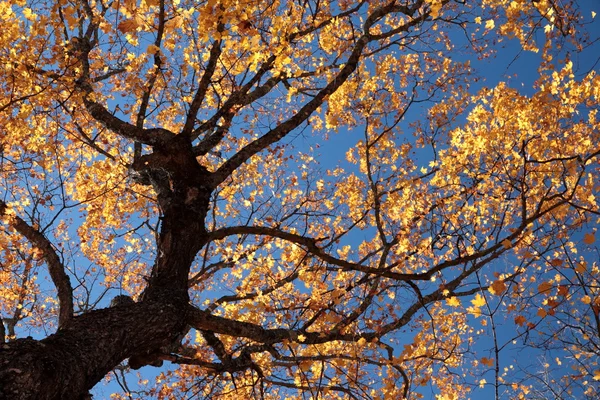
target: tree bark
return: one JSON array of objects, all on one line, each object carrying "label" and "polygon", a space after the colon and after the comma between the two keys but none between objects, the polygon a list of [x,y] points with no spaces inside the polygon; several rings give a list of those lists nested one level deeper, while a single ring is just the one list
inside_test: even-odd
[{"label": "tree bark", "polygon": [[93,311],[74,318],[65,326],[49,337],[40,341],[27,338],[0,345],[0,399],[13,400],[35,399],[39,400],[62,399],[87,399],[89,390],[120,363],[127,358],[154,351],[173,342],[187,328],[186,313],[187,303],[175,298],[154,299],[138,303]]},{"label": "tree bark", "polygon": [[189,270],[199,249],[206,244],[208,237],[204,226],[211,188],[206,185],[207,173],[196,161],[189,143],[176,139],[166,151],[159,151],[147,157],[150,173],[155,175],[153,184],[157,193],[162,215],[157,257],[146,287],[139,302],[92,311],[70,319],[54,334],[40,341],[28,338],[0,344],[0,400],[19,400],[82,399],[89,398],[89,390],[124,360],[128,358],[131,368],[138,368],[147,363],[161,360],[155,357],[182,337],[189,328],[188,321],[189,299],[188,288]]}]

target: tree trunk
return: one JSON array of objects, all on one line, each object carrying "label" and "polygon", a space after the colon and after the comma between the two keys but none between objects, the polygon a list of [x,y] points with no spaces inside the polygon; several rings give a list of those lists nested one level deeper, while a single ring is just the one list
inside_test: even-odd
[{"label": "tree trunk", "polygon": [[197,163],[189,139],[185,137],[177,137],[153,153],[141,157],[139,171],[148,175],[156,192],[161,211],[161,229],[157,244],[157,257],[140,302],[92,311],[67,321],[56,333],[42,340],[22,339],[0,345],[0,400],[85,399],[88,395],[88,391],[127,357],[132,368],[137,368],[157,359],[163,348],[169,348],[187,332],[188,326],[186,313],[189,305],[188,280],[190,267],[197,253],[208,241],[205,223],[212,188],[208,183],[208,171]]},{"label": "tree trunk", "polygon": [[83,399],[88,397],[88,392],[108,373],[126,358],[150,352],[170,344],[186,329],[186,302],[173,298],[154,299],[138,303],[93,311],[73,319],[56,333],[40,341],[27,338],[0,345],[0,399],[12,400],[31,399],[39,400],[62,399]]}]

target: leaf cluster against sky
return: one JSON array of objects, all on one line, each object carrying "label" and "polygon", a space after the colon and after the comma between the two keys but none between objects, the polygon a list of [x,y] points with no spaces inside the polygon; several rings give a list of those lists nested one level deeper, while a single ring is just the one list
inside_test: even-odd
[{"label": "leaf cluster against sky", "polygon": [[[599,388],[600,302],[597,244],[600,80],[593,62],[595,14],[576,1],[314,1],[33,1],[0,1],[0,190],[0,311],[8,338],[49,335],[72,318],[106,306],[116,294],[128,294],[140,303],[167,276],[178,276],[193,307],[183,347],[162,357],[173,365],[140,385],[138,397],[277,398],[464,398],[490,387],[498,397],[525,398],[561,391],[561,396],[597,396]],[[168,219],[182,207],[204,228],[202,239],[186,249],[194,260],[175,275],[164,230],[185,219]],[[504,46],[535,54],[535,81],[522,88],[517,77],[489,78],[488,63],[511,64],[493,56]],[[518,344],[537,357],[557,354],[552,366],[518,364],[509,348]],[[181,148],[197,162],[187,175],[178,169],[185,161]],[[345,147],[327,153],[329,137]],[[208,190],[207,207],[193,203]]]}]

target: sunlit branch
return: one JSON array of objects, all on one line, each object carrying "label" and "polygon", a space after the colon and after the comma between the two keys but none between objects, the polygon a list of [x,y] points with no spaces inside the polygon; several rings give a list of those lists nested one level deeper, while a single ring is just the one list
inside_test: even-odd
[{"label": "sunlit branch", "polygon": [[[136,127],[143,130],[144,123],[151,94],[153,90],[158,76],[161,71],[162,62],[160,50],[164,32],[165,18],[165,5],[164,0],[160,0],[159,4],[158,21],[157,33],[154,45],[156,47],[153,58],[153,69],[147,83],[144,87],[136,120]],[[134,160],[137,160],[141,155],[142,148],[140,142],[136,141],[134,145]]]},{"label": "sunlit branch", "polygon": [[155,128],[143,129],[135,126],[122,120],[111,113],[101,104],[90,99],[89,95],[92,91],[88,91],[88,96],[83,100],[87,110],[94,119],[113,132],[129,139],[145,144],[153,146],[163,146],[175,136],[171,131],[163,128]]},{"label": "sunlit branch", "polygon": [[103,81],[115,75],[117,75],[122,73],[126,71],[126,69],[124,68],[114,68],[116,69],[112,69],[107,72],[103,74],[92,77],[91,81],[95,83]]},{"label": "sunlit branch", "polygon": [[320,247],[316,244],[320,241],[315,239],[284,231],[276,228],[255,226],[239,226],[235,227],[228,227],[219,229],[208,234],[211,240],[219,240],[232,235],[248,234],[259,235],[265,235],[285,240],[305,247],[311,253],[328,263],[342,267],[348,270],[353,270],[400,280],[409,279],[430,279],[424,274],[405,274],[397,273],[386,270],[381,270],[364,265],[354,263],[334,257],[327,253]]},{"label": "sunlit branch", "polygon": [[[395,264],[389,265],[384,268],[376,268],[365,265],[355,263],[334,257],[324,251],[318,244],[319,240],[284,231],[277,228],[254,226],[239,226],[235,227],[228,227],[219,229],[208,234],[211,240],[219,240],[232,235],[248,234],[257,235],[265,235],[278,238],[303,246],[312,254],[326,262],[340,267],[344,270],[351,271],[357,271],[365,273],[389,278],[401,281],[412,280],[430,280],[437,272],[450,267],[462,264],[482,258],[498,252],[504,252],[506,248],[502,241],[478,252],[460,257],[444,261],[430,268],[427,272],[419,273],[402,273],[394,272],[390,270]],[[532,221],[533,219],[506,237],[507,240],[512,242],[520,236],[528,223]],[[546,210],[544,214],[550,211]]]},{"label": "sunlit branch", "polygon": [[[226,121],[221,126],[228,126],[235,113],[233,107],[242,107],[252,103],[265,95],[280,82],[284,78],[278,77],[271,77],[267,81],[250,92],[253,86],[258,83],[263,76],[272,69],[276,56],[271,55],[260,67],[252,78],[240,88],[232,93],[215,114],[192,132],[191,137],[194,139],[204,132],[214,129],[221,118]],[[214,133],[207,136],[197,145],[195,150],[197,154],[204,154],[217,145],[223,136],[224,132],[220,134]]]},{"label": "sunlit branch", "polygon": [[195,328],[201,330],[211,331],[215,333],[249,338],[258,342],[269,344],[278,342],[286,338],[289,338],[292,333],[285,329],[266,329],[253,323],[237,321],[214,315],[190,305],[188,311],[188,322]]},{"label": "sunlit branch", "polygon": [[[184,126],[182,130],[182,134],[189,135],[191,134],[196,120],[196,116],[206,95],[211,80],[216,68],[217,63],[222,51],[220,40],[215,40],[211,48],[209,59],[205,70],[199,83],[198,88],[190,105],[189,108]],[[219,24],[218,32],[222,32],[223,28],[223,24]]]},{"label": "sunlit branch", "polygon": [[[387,5],[379,8],[373,12],[365,22],[365,31],[369,37],[370,40],[380,40],[389,38],[402,32],[407,32],[409,28],[413,27],[423,22],[429,18],[431,12],[426,12],[415,18],[414,14],[423,6],[424,0],[418,1],[410,7],[396,4],[396,1],[392,1]],[[370,28],[382,19],[389,14],[399,12],[405,14],[411,18],[407,23],[399,26],[389,31],[378,34],[372,34],[369,32]],[[445,4],[449,2],[449,0],[443,0],[442,3]]]},{"label": "sunlit branch", "polygon": [[256,140],[245,146],[228,160],[211,176],[212,186],[215,187],[227,179],[231,173],[253,156],[284,137],[306,120],[307,120],[314,111],[323,104],[327,96],[335,92],[349,77],[357,67],[364,48],[368,43],[367,37],[363,35],[356,43],[352,52],[344,66],[336,76],[310,101],[306,104],[295,114],[287,120],[265,134]]},{"label": "sunlit branch", "polygon": [[[79,136],[72,133],[74,137],[75,137],[85,144],[89,146],[111,160],[116,161],[115,157],[102,148],[90,137],[76,120],[73,120],[73,123],[79,135]],[[62,101],[59,105],[67,112],[69,112],[67,108]],[[68,129],[63,127],[64,131],[71,133]]]},{"label": "sunlit branch", "polygon": [[[258,292],[254,292],[243,295],[233,295],[223,296],[216,300],[211,304],[207,308],[208,311],[213,311],[221,304],[229,302],[233,302],[253,299],[259,296]],[[275,284],[271,286],[265,288],[259,289],[262,296],[272,293],[298,278],[299,274],[295,272],[280,280]]]},{"label": "sunlit branch", "polygon": [[[18,216],[11,216],[13,227],[22,235],[29,240],[31,244],[41,251],[42,255],[48,266],[49,273],[57,291],[60,309],[59,310],[59,327],[63,326],[73,317],[73,290],[71,286],[70,280],[59,257],[49,240],[41,233]],[[0,215],[5,215],[8,207],[4,201],[0,200]]]},{"label": "sunlit branch", "polygon": [[308,332],[300,330],[292,330],[279,328],[273,329],[265,328],[259,325],[253,323],[235,320],[219,316],[213,315],[207,311],[201,310],[190,304],[187,310],[187,320],[190,325],[199,330],[210,331],[217,334],[221,334],[236,337],[244,337],[263,344],[272,344],[279,343],[284,340],[288,340],[297,341],[300,334],[304,336],[303,344],[313,344],[324,343],[337,340],[354,342],[363,337],[369,340],[381,336],[377,333],[366,333],[362,334],[333,332],[326,334],[319,332]]},{"label": "sunlit branch", "polygon": [[91,40],[92,33],[98,29],[95,22],[90,22],[88,29],[85,36],[71,39],[73,50],[76,54],[81,64],[81,76],[76,82],[76,87],[83,95],[83,102],[86,109],[93,118],[101,124],[115,133],[132,140],[141,143],[154,146],[159,146],[164,145],[176,135],[165,128],[156,128],[144,129],[124,121],[117,117],[107,110],[105,106],[94,100],[95,95],[92,84],[93,79],[90,74],[90,66],[89,55],[93,48],[97,43]]}]

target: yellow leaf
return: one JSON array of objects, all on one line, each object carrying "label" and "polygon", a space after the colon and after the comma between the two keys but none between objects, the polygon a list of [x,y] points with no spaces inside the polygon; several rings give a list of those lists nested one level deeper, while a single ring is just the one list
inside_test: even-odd
[{"label": "yellow leaf", "polygon": [[25,18],[31,21],[33,21],[37,18],[37,14],[33,12],[32,11],[30,8],[24,8],[23,11],[22,11]]},{"label": "yellow leaf", "polygon": [[451,297],[446,299],[446,301],[449,306],[458,307],[462,304],[461,303],[459,299],[455,296],[453,296]]},{"label": "yellow leaf", "polygon": [[475,298],[471,300],[471,304],[472,303],[474,307],[480,307],[484,305],[485,305],[485,298],[478,293],[475,297]]},{"label": "yellow leaf", "polygon": [[155,54],[159,52],[160,50],[161,49],[157,46],[153,44],[152,44],[148,46],[146,51],[148,55],[149,54]]},{"label": "yellow leaf", "polygon": [[299,364],[300,370],[304,372],[308,372],[310,370],[312,363],[312,362],[308,360],[304,360]]},{"label": "yellow leaf", "polygon": [[433,1],[430,7],[430,14],[433,19],[434,19],[438,18],[442,7],[442,2],[439,0],[435,1]]},{"label": "yellow leaf", "polygon": [[586,304],[590,304],[591,303],[591,299],[590,296],[586,295],[584,296],[583,296],[581,300],[582,302],[582,303]]},{"label": "yellow leaf", "polygon": [[596,14],[596,12],[594,11],[591,12],[592,18],[595,18]]},{"label": "yellow leaf", "polygon": [[563,263],[564,262],[560,259],[557,258],[550,261],[550,265],[555,266],[553,267],[558,267],[562,265]]},{"label": "yellow leaf", "polygon": [[466,311],[470,314],[477,318],[481,317],[482,315],[482,313],[479,307],[467,307]]},{"label": "yellow leaf", "polygon": [[165,23],[165,28],[172,30],[177,29],[182,27],[184,20],[182,16],[178,15],[173,18]]},{"label": "yellow leaf", "polygon": [[494,20],[490,19],[491,20],[486,21],[485,27],[487,28],[485,29],[494,29],[495,25],[495,24]]},{"label": "yellow leaf", "polygon": [[357,342],[358,345],[360,346],[364,346],[366,343],[367,342],[365,338],[363,337],[361,337]]}]

